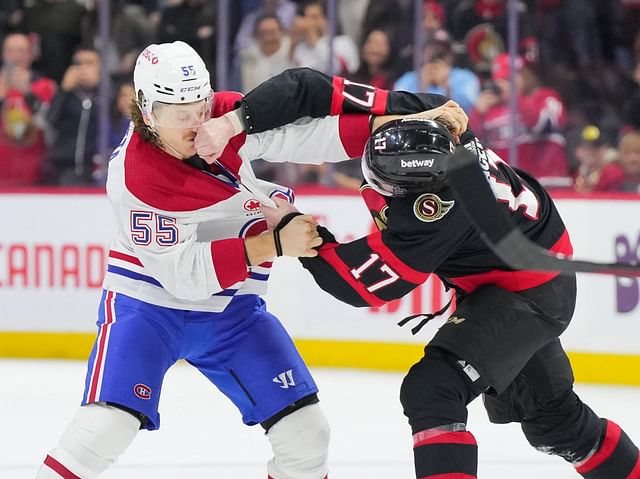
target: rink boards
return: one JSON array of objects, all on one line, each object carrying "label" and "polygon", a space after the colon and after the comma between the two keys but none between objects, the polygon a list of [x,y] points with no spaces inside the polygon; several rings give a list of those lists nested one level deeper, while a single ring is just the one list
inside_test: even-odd
[{"label": "rink boards", "polygon": [[[96,311],[109,242],[114,233],[114,219],[106,198],[98,192],[77,191],[35,190],[31,192],[0,192],[0,214],[3,219],[0,237],[0,357],[29,357],[86,358],[91,347],[95,329]],[[275,262],[267,298],[271,311],[278,315],[294,337],[305,359],[312,365],[359,367],[401,371],[420,357],[424,345],[442,322],[434,321],[413,337],[408,327],[399,328],[395,324],[406,315],[438,309],[448,299],[439,282],[431,280],[402,300],[378,309],[357,309],[341,304],[316,287],[309,275],[295,259],[283,258]],[[640,385],[640,280],[580,274],[578,304],[572,325],[562,337],[580,381]],[[577,257],[608,261],[619,260],[632,261],[640,258],[640,198],[610,195],[590,198],[571,195],[556,195],[558,206],[569,228]],[[358,195],[328,193],[322,190],[298,191],[297,204],[302,211],[312,213],[343,242],[371,232],[372,223]]]}]

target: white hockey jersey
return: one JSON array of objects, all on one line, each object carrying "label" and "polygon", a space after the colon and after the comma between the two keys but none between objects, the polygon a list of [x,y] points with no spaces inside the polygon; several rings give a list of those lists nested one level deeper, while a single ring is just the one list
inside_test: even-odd
[{"label": "white hockey jersey", "polygon": [[[365,115],[344,115],[304,121],[255,135],[242,134],[232,138],[219,161],[224,167],[207,171],[195,168],[144,141],[131,129],[113,154],[109,166],[107,193],[116,214],[118,234],[110,249],[104,288],[161,306],[185,310],[220,312],[238,294],[265,294],[271,263],[247,267],[243,238],[259,234],[268,229],[260,208],[261,203],[273,206],[272,196],[279,195],[293,202],[293,193],[290,189],[257,179],[250,166],[250,160],[261,158],[268,161],[310,163],[335,162],[359,156],[369,135],[369,118]],[[240,94],[221,92],[215,94],[213,116],[220,116],[233,108]]]}]

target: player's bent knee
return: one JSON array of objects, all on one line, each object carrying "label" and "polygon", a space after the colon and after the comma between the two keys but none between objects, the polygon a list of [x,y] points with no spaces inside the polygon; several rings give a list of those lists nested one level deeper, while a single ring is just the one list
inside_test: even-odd
[{"label": "player's bent knee", "polygon": [[408,418],[414,434],[419,431],[453,423],[466,423],[467,417],[466,405],[477,395],[461,375],[455,358],[442,350],[428,350],[426,355],[410,369],[403,381],[400,392],[400,399],[405,414]]},{"label": "player's bent knee", "polygon": [[58,445],[49,455],[45,461],[45,465],[37,478],[64,477],[64,473],[54,476],[49,475],[51,470],[58,471],[68,471],[84,479],[91,479],[97,477],[118,459],[133,441],[140,427],[140,420],[124,410],[100,403],[96,403],[81,407],[73,420],[61,437]]},{"label": "player's bent knee", "polygon": [[550,401],[521,423],[522,429],[528,441],[533,447],[542,452],[559,456],[570,462],[577,461],[587,456],[599,441],[601,430],[600,419],[591,409],[580,400],[573,390],[569,390],[564,394]]},{"label": "player's bent knee", "polygon": [[322,479],[327,475],[328,467],[328,448],[330,436],[330,427],[325,415],[318,404],[311,404],[295,411],[281,419],[268,430],[267,434],[273,450],[274,458],[268,463],[268,471],[270,476],[275,479]]}]

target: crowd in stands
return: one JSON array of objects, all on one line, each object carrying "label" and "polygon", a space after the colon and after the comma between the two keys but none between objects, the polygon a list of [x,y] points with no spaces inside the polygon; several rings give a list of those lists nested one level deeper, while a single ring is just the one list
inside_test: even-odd
[{"label": "crowd in stands", "polygon": [[[229,64],[228,88],[245,92],[289,67],[305,66],[382,88],[443,94],[457,101],[469,115],[471,130],[506,161],[530,172],[550,187],[586,192],[640,192],[640,2],[633,0],[518,0],[518,54],[512,63],[507,54],[507,0],[425,0],[422,5],[421,31],[416,35],[415,0],[336,0],[337,24],[331,28],[325,3],[319,0],[238,0],[228,2]],[[110,123],[107,135],[110,149],[118,145],[128,126],[129,108],[135,96],[131,82],[135,58],[151,42],[187,41],[200,53],[212,73],[216,71],[216,52],[219,5],[215,0],[110,0],[110,34],[106,43],[99,34],[99,11],[104,2],[93,0],[3,0],[0,4],[0,188],[42,185],[95,186],[103,184],[106,159],[98,150],[98,111],[101,105],[109,105]],[[310,183],[356,189],[360,185],[359,161],[327,166],[271,165],[257,162],[257,175],[293,186]],[[100,97],[101,71],[113,80],[112,98]],[[518,115],[512,122],[509,107],[512,86],[516,91]],[[414,58],[421,58],[420,67],[414,70]]]}]

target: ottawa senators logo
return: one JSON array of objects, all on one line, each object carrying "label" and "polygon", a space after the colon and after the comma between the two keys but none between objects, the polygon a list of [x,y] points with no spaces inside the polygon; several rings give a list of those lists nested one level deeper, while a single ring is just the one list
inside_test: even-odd
[{"label": "ottawa senators logo", "polygon": [[427,222],[433,222],[441,219],[448,213],[455,203],[453,200],[449,201],[445,201],[435,194],[427,193],[419,196],[414,203],[414,214],[420,221]]}]

